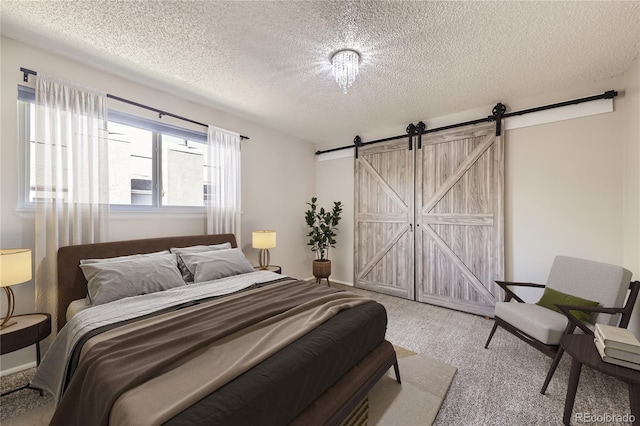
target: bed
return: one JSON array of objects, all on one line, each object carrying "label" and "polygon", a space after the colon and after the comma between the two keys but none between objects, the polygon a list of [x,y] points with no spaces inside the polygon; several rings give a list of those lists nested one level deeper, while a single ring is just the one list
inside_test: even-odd
[{"label": "bed", "polygon": [[[58,251],[58,335],[41,364],[32,383],[54,394],[58,405],[51,424],[164,424],[168,425],[243,424],[341,424],[392,365],[400,382],[396,356],[391,344],[385,340],[386,312],[381,304],[350,293],[298,280],[270,272],[245,271],[240,274],[219,277],[220,258],[240,252],[233,234],[157,238],[63,247]],[[166,251],[173,248],[226,245],[224,250],[177,256],[195,271],[195,283],[114,300],[108,292],[93,292],[92,260],[102,265],[101,259],[140,256],[139,265],[175,257]],[[78,309],[67,325],[67,311],[72,302],[78,304],[93,295],[91,309]],[[106,302],[98,304],[98,299],[106,297]],[[175,273],[164,271],[164,277]]]}]

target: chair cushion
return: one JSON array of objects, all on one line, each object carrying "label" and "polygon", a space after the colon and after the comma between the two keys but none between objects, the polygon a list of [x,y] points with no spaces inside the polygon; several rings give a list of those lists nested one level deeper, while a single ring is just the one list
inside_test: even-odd
[{"label": "chair cushion", "polygon": [[[556,256],[550,271],[546,286],[562,292],[599,302],[602,307],[622,307],[628,290],[631,277],[631,272],[619,266],[564,256]],[[598,322],[616,326],[620,315],[596,314],[591,316],[590,323]]]},{"label": "chair cushion", "polygon": [[561,337],[567,325],[568,320],[564,315],[541,306],[534,304],[507,302],[498,302],[495,306],[495,316],[501,319],[544,344],[553,345],[558,345]]},{"label": "chair cushion", "polygon": [[[539,301],[536,304],[559,313],[562,313],[556,305],[570,305],[586,307],[594,307],[600,304],[596,301],[593,301],[564,293],[547,287]],[[591,313],[577,310],[571,310],[570,313],[574,315],[580,321],[585,322],[590,319]]]}]

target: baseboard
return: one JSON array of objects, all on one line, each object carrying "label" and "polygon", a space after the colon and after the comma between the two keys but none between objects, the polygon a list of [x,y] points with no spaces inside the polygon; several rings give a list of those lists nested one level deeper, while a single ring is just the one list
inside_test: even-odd
[{"label": "baseboard", "polygon": [[352,287],[354,286],[353,283],[349,282],[341,281],[332,279],[331,282],[334,283],[340,284]]},{"label": "baseboard", "polygon": [[26,370],[30,368],[36,367],[36,362],[34,361],[32,362],[4,370],[0,371],[0,376],[6,376],[12,374],[17,373],[21,371]]},{"label": "baseboard", "polygon": [[[349,282],[340,281],[338,280],[330,279],[330,282],[344,285],[352,287],[354,286],[353,283]],[[315,281],[315,277],[313,276],[303,279],[303,281]]]}]

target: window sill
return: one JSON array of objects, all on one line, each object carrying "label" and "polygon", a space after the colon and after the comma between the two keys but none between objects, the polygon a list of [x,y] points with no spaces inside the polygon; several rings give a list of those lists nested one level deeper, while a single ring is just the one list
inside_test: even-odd
[{"label": "window sill", "polygon": [[[147,220],[154,217],[158,218],[183,219],[206,219],[206,210],[203,208],[182,208],[178,207],[172,208],[164,208],[160,209],[156,208],[112,208],[110,210],[110,220]],[[16,208],[15,212],[18,217],[35,219],[35,206],[21,206]]]},{"label": "window sill", "polygon": [[151,217],[161,218],[182,219],[206,219],[206,211],[203,209],[183,209],[177,208],[155,209],[112,209],[110,211],[110,220],[147,220]]}]

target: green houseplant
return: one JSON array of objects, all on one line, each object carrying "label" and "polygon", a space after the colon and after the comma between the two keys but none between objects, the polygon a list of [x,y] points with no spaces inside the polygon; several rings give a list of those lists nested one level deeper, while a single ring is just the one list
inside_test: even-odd
[{"label": "green houseplant", "polygon": [[337,226],[341,220],[342,204],[340,201],[334,202],[332,210],[325,210],[323,207],[318,209],[316,197],[312,197],[311,202],[306,204],[311,207],[305,213],[305,220],[310,232],[306,235],[310,238],[307,245],[311,246],[311,250],[315,253],[316,257],[313,263],[313,274],[316,278],[318,284],[322,278],[326,278],[329,285],[328,277],[331,275],[331,262],[328,257],[330,248],[335,248]]}]

